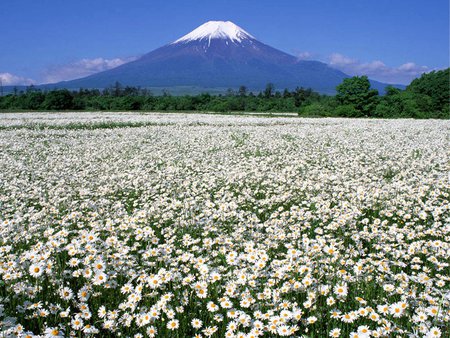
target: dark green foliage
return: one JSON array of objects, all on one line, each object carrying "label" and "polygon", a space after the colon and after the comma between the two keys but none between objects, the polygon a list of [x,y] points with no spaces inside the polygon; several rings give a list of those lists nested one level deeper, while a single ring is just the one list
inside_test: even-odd
[{"label": "dark green foliage", "polygon": [[344,114],[343,116],[353,117],[368,116],[372,116],[377,103],[378,91],[370,88],[370,83],[367,76],[362,76],[360,77],[357,76],[345,79],[341,84],[336,87],[337,93],[336,98],[340,105],[346,107],[341,109]]},{"label": "dark green foliage", "polygon": [[449,118],[449,70],[447,70],[425,74],[421,78],[414,80],[405,91],[392,87],[386,87],[386,96],[379,96],[377,91],[370,88],[370,84],[366,76],[345,79],[337,88],[337,96],[327,96],[301,87],[294,90],[277,91],[273,84],[269,83],[263,91],[256,94],[243,85],[237,91],[230,89],[223,95],[213,95],[205,93],[194,96],[173,96],[166,90],[161,96],[153,96],[149,90],[132,87],[123,87],[119,82],[101,91],[96,89],[92,90],[80,89],[79,91],[57,90],[43,92],[31,86],[24,92],[18,92],[0,97],[0,110],[54,110],[121,111],[125,110],[158,111],[258,112],[296,112],[301,116],[369,117],[392,118]]},{"label": "dark green foliage", "polygon": [[194,96],[172,96],[167,90],[162,96],[153,96],[148,90],[132,87],[122,87],[118,82],[111,87],[102,91],[81,89],[77,91],[59,90],[44,92],[32,88],[27,91],[0,97],[0,110],[87,110],[91,111],[108,110],[116,111],[123,110],[166,111],[202,111],[223,112],[238,111],[261,112],[299,112],[299,107],[321,100],[322,96],[310,89],[298,88],[291,92],[286,89],[283,93],[276,91],[273,84],[268,84],[266,89],[256,95],[248,90],[246,86],[241,86],[238,91],[230,89],[223,95],[212,95],[205,93]]},{"label": "dark green foliage", "polygon": [[351,118],[364,116],[362,112],[358,110],[357,110],[355,106],[351,104],[347,104],[343,105],[340,105],[336,107],[335,112],[336,115],[342,117],[349,117]]},{"label": "dark green foliage", "polygon": [[417,103],[415,96],[408,92],[395,89],[396,90],[387,90],[387,95],[381,99],[379,104],[377,105],[374,116],[379,117],[389,117],[404,118],[408,117],[417,118],[422,117],[421,111]]},{"label": "dark green foliage", "polygon": [[71,93],[67,90],[55,90],[47,93],[44,100],[42,104],[43,109],[50,110],[65,110],[73,108],[73,97]]},{"label": "dark green foliage", "polygon": [[405,91],[400,90],[392,87],[387,87],[385,96],[381,98],[379,103],[376,108],[375,113],[375,117],[398,117],[427,118],[449,118],[450,95],[450,69],[439,71],[434,71],[423,75],[419,78],[412,81]]},{"label": "dark green foliage", "polygon": [[313,102],[313,103],[306,105],[302,107],[299,114],[300,116],[309,117],[311,117],[332,116],[332,114],[329,105],[319,102]]},{"label": "dark green foliage", "polygon": [[274,89],[274,85],[272,83],[268,83],[266,86],[266,88],[264,92],[265,99],[266,98],[268,98],[272,97]]},{"label": "dark green foliage", "polygon": [[421,110],[424,110],[435,117],[449,118],[450,96],[450,68],[439,71],[434,71],[424,74],[419,78],[413,80],[406,90],[406,92],[412,93],[416,99],[418,105]]},{"label": "dark green foliage", "polygon": [[24,100],[24,105],[25,107],[29,107],[29,109],[34,110],[38,109],[43,105],[43,101],[44,103],[46,96],[39,92],[29,92],[27,96],[25,102]]}]

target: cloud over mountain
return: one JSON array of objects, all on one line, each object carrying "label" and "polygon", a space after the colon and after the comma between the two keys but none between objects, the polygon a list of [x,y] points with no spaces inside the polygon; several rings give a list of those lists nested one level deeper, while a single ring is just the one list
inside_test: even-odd
[{"label": "cloud over mountain", "polygon": [[332,67],[340,70],[349,75],[366,75],[374,79],[388,83],[396,83],[409,84],[414,78],[418,77],[423,73],[433,70],[426,66],[422,66],[418,65],[413,62],[408,62],[397,67],[392,67],[379,60],[368,62],[361,62],[360,60],[343,55],[339,53],[332,53],[327,59],[328,64]]},{"label": "cloud over mountain", "polygon": [[[299,60],[305,60],[322,59],[332,67],[352,76],[359,75],[366,75],[376,80],[388,83],[394,83],[409,84],[413,79],[418,77],[423,73],[434,70],[426,66],[420,66],[413,62],[408,62],[396,67],[387,66],[383,61],[377,60],[369,62],[363,62],[357,59],[338,53],[334,53],[324,58],[320,58],[318,54],[310,51],[300,51],[295,54]],[[99,57],[92,59],[85,58],[71,63],[49,67],[43,74],[41,83],[52,83],[76,79],[95,74],[107,70],[112,69],[128,62],[138,59],[138,57],[128,57],[107,59]],[[13,75],[9,73],[0,73],[4,85],[15,85],[37,83],[34,80]]]}]

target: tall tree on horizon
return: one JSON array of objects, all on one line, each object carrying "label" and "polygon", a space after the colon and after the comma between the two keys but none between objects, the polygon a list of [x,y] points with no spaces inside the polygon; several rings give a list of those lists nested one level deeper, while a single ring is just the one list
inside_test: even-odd
[{"label": "tall tree on horizon", "polygon": [[355,76],[353,77],[344,79],[343,82],[336,87],[337,94],[336,95],[336,99],[340,105],[348,105],[352,107],[363,116],[371,116],[377,104],[378,91],[371,88],[370,82],[367,76]]}]

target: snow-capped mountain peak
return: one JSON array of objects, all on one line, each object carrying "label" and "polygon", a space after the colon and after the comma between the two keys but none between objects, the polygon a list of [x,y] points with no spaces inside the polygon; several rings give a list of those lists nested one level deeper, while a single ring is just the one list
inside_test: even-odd
[{"label": "snow-capped mountain peak", "polygon": [[243,29],[229,21],[209,21],[172,43],[167,44],[148,53],[135,60],[105,71],[80,79],[59,83],[60,88],[106,88],[118,81],[125,86],[139,86],[143,88],[155,87],[164,88],[198,88],[200,93],[223,88],[231,88],[236,89],[243,85],[252,90],[260,90],[265,88],[267,83],[272,83],[279,89],[293,89],[297,87],[311,88],[317,91],[328,94],[335,93],[335,88],[347,75],[318,61],[299,61],[297,57],[276,49],[259,41]]},{"label": "snow-capped mountain peak", "polygon": [[234,42],[242,42],[243,39],[249,39],[247,38],[255,39],[252,35],[230,21],[208,21],[202,25],[192,31],[186,35],[175,41],[172,43],[188,42],[198,40],[209,40],[218,38],[221,39],[228,39]]}]

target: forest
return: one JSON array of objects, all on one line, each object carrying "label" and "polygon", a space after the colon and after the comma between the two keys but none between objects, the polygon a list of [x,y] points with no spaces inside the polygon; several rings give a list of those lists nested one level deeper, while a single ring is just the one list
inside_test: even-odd
[{"label": "forest", "polygon": [[268,83],[265,89],[258,92],[250,91],[243,84],[238,90],[228,89],[225,94],[214,95],[206,93],[195,95],[174,96],[168,90],[161,95],[155,96],[149,89],[124,86],[117,82],[106,89],[81,89],[74,91],[63,89],[45,91],[33,86],[21,91],[16,90],[9,94],[0,96],[0,111],[165,111],[247,112],[294,112],[306,117],[366,117],[389,118],[433,118],[448,119],[449,115],[450,68],[443,70],[426,73],[414,80],[403,90],[388,86],[383,94],[371,88],[369,80],[366,76],[356,76],[346,79],[336,87],[336,96],[322,95],[308,88],[299,87],[294,90],[277,90],[273,84]]}]

